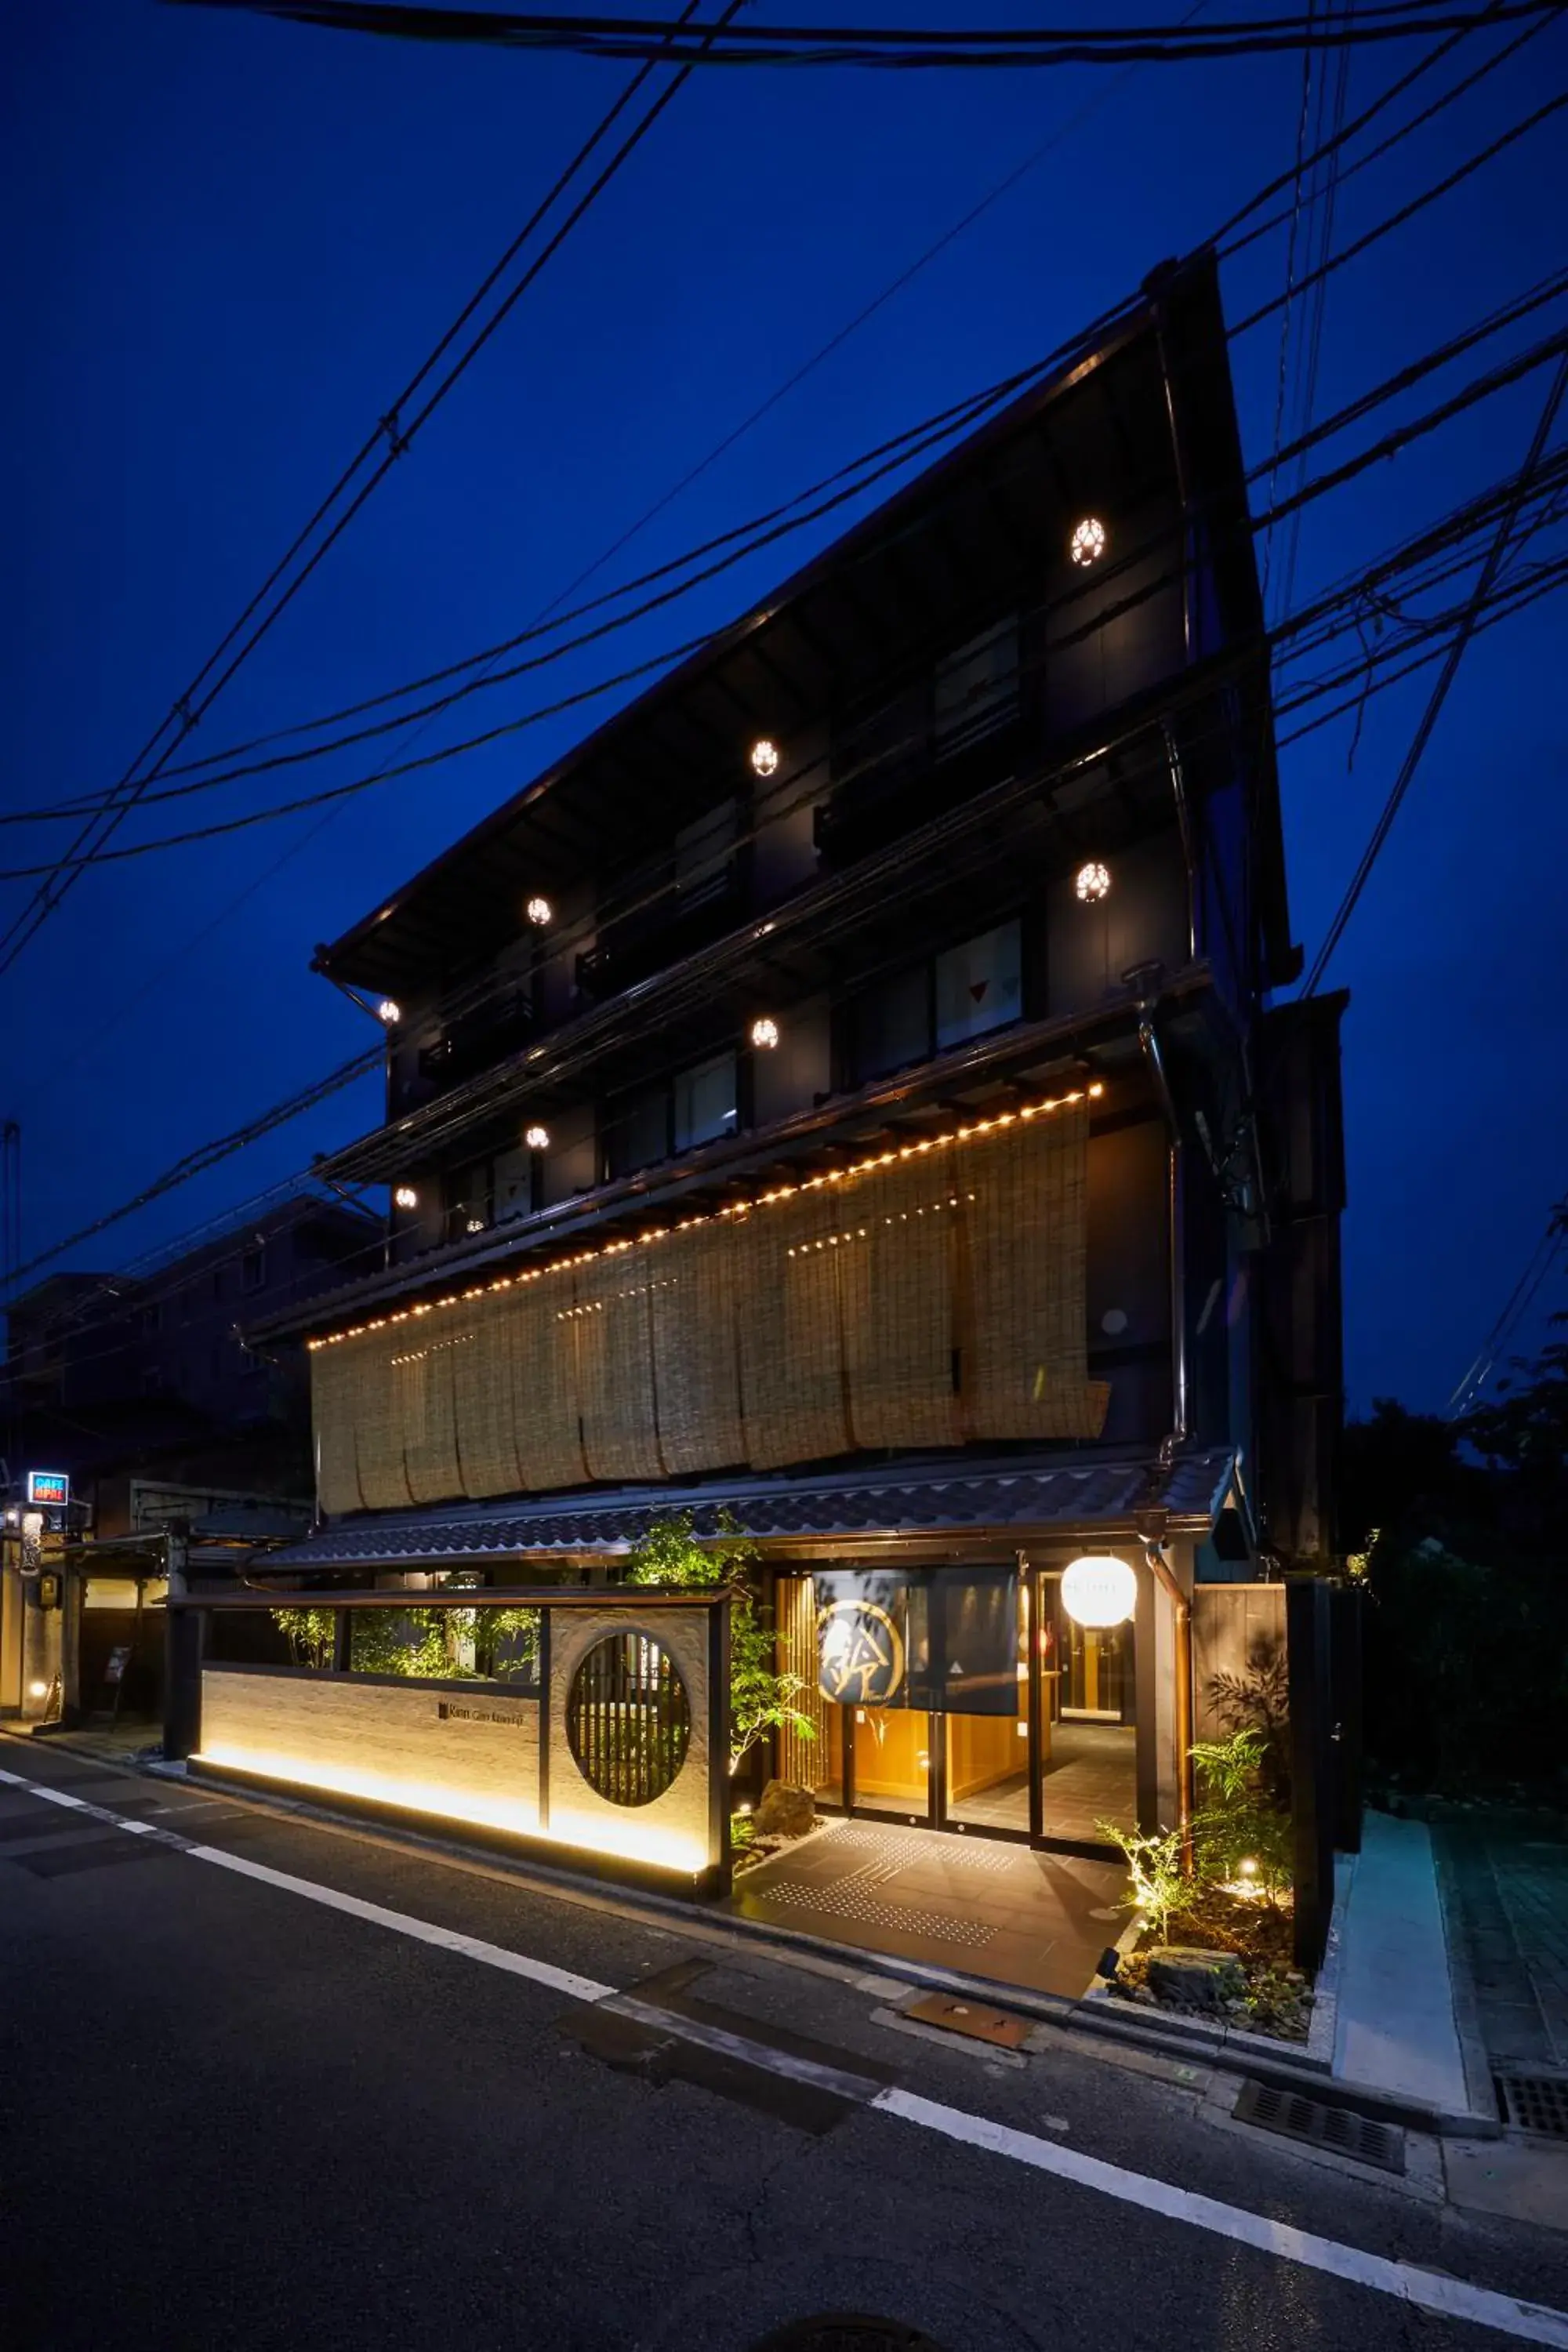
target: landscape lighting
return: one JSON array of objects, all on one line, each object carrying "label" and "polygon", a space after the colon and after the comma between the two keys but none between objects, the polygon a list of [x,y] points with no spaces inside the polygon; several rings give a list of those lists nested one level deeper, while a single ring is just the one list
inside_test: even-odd
[{"label": "landscape lighting", "polygon": [[36,1699],[47,1697],[48,1686],[45,1682],[35,1680],[28,1685],[28,1696]]},{"label": "landscape lighting", "polygon": [[1104,525],[1097,518],[1086,517],[1078,522],[1071,534],[1069,551],[1072,562],[1080,568],[1089,568],[1100,559],[1106,548],[1107,535]]}]

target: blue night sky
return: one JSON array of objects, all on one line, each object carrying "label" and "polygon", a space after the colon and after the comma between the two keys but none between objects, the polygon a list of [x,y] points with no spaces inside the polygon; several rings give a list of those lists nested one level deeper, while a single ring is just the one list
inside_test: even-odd
[{"label": "blue night sky", "polygon": [[[1053,345],[1215,226],[1294,155],[1301,65],[1291,56],[1195,66],[1005,74],[716,73],[694,78],[204,724],[204,751],[368,694],[521,629],[690,467],[1018,163],[1036,166],[616,558],[605,583],[716,532]],[[10,17],[0,158],[11,360],[0,392],[5,533],[1,808],[19,809],[110,785],[626,77],[626,66],[373,40],[140,0],[64,0]],[[1559,909],[1568,829],[1563,604],[1549,600],[1477,641],[1330,980],[1353,991],[1345,1033],[1351,1208],[1344,1236],[1349,1394],[1439,1408],[1479,1346],[1568,1181]],[[24,1254],[29,1256],[368,1042],[366,1019],[308,969],[310,955],[584,730],[569,717],[321,813],[92,872],[6,978],[0,1109],[24,1122]],[[1318,404],[1321,415],[1563,265],[1568,155],[1559,117],[1329,284]],[[1543,370],[1306,514],[1298,600],[1521,463],[1549,381]],[[1352,769],[1347,719],[1283,755],[1294,933],[1313,954],[1415,726],[1432,670],[1371,701]],[[1341,189],[1335,238],[1343,243],[1564,85],[1568,27],[1555,22],[1430,127]],[[272,1184],[377,1119],[380,1085],[371,1078],[106,1237],[75,1262],[123,1265]],[[727,618],[820,544],[821,529],[544,676],[562,693]],[[138,816],[121,844],[365,772],[364,751]],[[1232,351],[1248,463],[1272,446],[1279,319]],[[1233,320],[1283,285],[1283,232],[1226,265],[1223,294]],[[1541,312],[1391,412],[1409,415],[1563,320]],[[527,678],[473,701],[421,739],[422,751],[544,698]],[[1404,42],[1354,56],[1352,113],[1418,56]],[[0,831],[0,866],[32,864],[66,845],[64,827]],[[953,6],[862,4],[847,21],[958,22]],[[1488,53],[1476,35],[1418,88],[1435,94]],[[1039,22],[1050,10],[987,0],[985,22]],[[1387,411],[1332,446],[1337,459],[1388,426]],[[32,885],[0,881],[5,921]]]}]

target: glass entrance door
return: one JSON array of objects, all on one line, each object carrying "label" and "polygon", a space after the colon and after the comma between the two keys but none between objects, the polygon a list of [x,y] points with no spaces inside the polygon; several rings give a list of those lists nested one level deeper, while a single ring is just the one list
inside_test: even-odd
[{"label": "glass entrance door", "polygon": [[854,1706],[847,1711],[850,1718],[853,1809],[924,1823],[930,1816],[931,1717],[923,1709]]},{"label": "glass entrance door", "polygon": [[1075,1623],[1060,1603],[1060,1576],[1049,1571],[1039,1577],[1037,1608],[1041,1694],[1038,1743],[1039,1832],[1047,1841],[1105,1846],[1109,1825],[1131,1828],[1137,1823],[1134,1632],[1131,1622],[1110,1628],[1089,1628]]}]

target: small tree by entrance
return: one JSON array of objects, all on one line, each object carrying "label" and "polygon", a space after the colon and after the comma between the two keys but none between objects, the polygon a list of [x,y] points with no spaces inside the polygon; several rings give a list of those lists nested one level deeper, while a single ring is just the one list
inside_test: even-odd
[{"label": "small tree by entrance", "polygon": [[772,1615],[760,1604],[756,1579],[757,1549],[729,1512],[719,1514],[719,1541],[704,1545],[694,1537],[691,1513],[680,1511],[654,1520],[628,1554],[625,1570],[626,1583],[668,1590],[710,1590],[729,1585],[733,1594],[731,1614],[730,1769],[731,1774],[767,1731],[788,1730],[808,1741],[816,1737],[815,1725],[795,1703],[805,1685],[801,1675],[776,1668]]}]

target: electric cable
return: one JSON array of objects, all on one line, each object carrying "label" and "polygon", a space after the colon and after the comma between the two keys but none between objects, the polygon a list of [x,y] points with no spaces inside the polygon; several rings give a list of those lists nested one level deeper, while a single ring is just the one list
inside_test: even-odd
[{"label": "electric cable", "polygon": [[[669,80],[530,266],[405,426],[400,415],[517,253],[563,195],[653,68],[651,58],[600,121],[504,256],[379,424],[286,554],[137,756],[103,810],[78,838],[52,882],[48,878],[0,937],[0,975],[8,970],[93,859],[76,853],[110,838],[168,757],[169,746],[142,778],[136,775],[171,724],[177,726],[176,744],[199,720],[277,621],[464,372],[683,86],[689,67]],[[248,624],[385,435],[387,452],[248,634]],[[718,25],[721,26],[743,2],[729,0]],[[690,0],[680,24],[692,15],[700,0]]]}]

